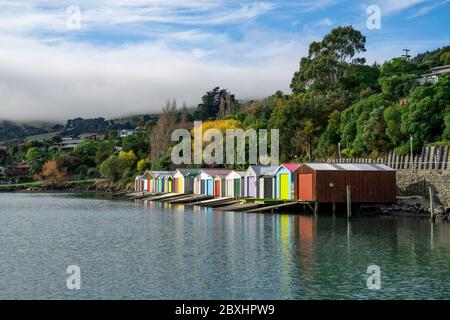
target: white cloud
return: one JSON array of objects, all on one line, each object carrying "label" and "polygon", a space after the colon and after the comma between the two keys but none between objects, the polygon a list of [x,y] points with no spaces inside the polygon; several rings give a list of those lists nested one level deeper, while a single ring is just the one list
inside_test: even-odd
[{"label": "white cloud", "polygon": [[377,2],[379,6],[380,6],[382,15],[386,14],[387,15],[397,13],[410,8],[416,5],[424,2],[428,0],[381,0]]},{"label": "white cloud", "polygon": [[[216,85],[229,89],[241,99],[259,98],[272,94],[276,89],[288,90],[290,79],[298,64],[298,57],[304,53],[304,48],[295,43],[266,43],[265,47],[249,50],[250,44],[242,45],[227,50],[240,52],[242,64],[231,64],[218,60],[204,60],[196,58],[203,55],[201,51],[185,52],[177,52],[160,43],[150,43],[123,46],[115,48],[104,48],[70,42],[60,42],[56,45],[48,45],[36,40],[1,35],[0,41],[9,45],[0,47],[0,95],[2,99],[0,107],[0,118],[15,119],[54,119],[59,120],[79,116],[89,117],[100,116],[110,117],[132,113],[159,111],[166,99],[176,98],[179,102],[185,101],[190,105],[197,104],[202,94]],[[258,54],[260,49],[265,54]]]},{"label": "white cloud", "polygon": [[315,26],[328,26],[328,27],[333,25],[333,23],[331,19],[327,18],[322,18],[324,19],[321,19],[314,23]]},{"label": "white cloud", "polygon": [[424,6],[420,8],[410,16],[407,18],[415,18],[420,17],[426,15],[437,8],[446,4],[450,2],[450,0],[445,0],[443,1],[439,1],[435,2],[432,4]]}]

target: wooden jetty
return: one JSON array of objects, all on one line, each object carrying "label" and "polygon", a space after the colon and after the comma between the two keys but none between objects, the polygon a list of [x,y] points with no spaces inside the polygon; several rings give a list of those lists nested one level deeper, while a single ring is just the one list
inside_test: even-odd
[{"label": "wooden jetty", "polygon": [[169,203],[174,204],[179,204],[190,205],[193,203],[205,200],[208,200],[213,198],[213,196],[203,195],[191,195],[188,197],[183,198],[172,200],[174,201],[169,201]]},{"label": "wooden jetty", "polygon": [[290,202],[285,202],[280,204],[265,206],[261,206],[257,208],[253,208],[249,210],[245,211],[247,212],[252,213],[259,213],[268,211],[272,211],[280,208],[287,207],[295,205],[299,202],[295,201],[288,201]]},{"label": "wooden jetty", "polygon": [[246,211],[257,208],[261,206],[261,204],[251,203],[238,203],[234,204],[228,205],[221,207],[215,208],[216,211]]},{"label": "wooden jetty", "polygon": [[175,198],[180,196],[180,194],[176,193],[168,193],[166,194],[162,194],[150,196],[146,195],[143,199],[143,200],[152,201],[157,201],[155,200],[161,201],[172,198]]},{"label": "wooden jetty", "polygon": [[135,200],[139,200],[149,196],[150,195],[143,192],[139,192],[137,193],[133,193],[124,195],[127,197],[127,198]]},{"label": "wooden jetty", "polygon": [[240,201],[233,198],[217,198],[209,201],[203,201],[198,203],[194,203],[194,205],[202,206],[212,208],[214,208],[226,206],[238,203]]}]

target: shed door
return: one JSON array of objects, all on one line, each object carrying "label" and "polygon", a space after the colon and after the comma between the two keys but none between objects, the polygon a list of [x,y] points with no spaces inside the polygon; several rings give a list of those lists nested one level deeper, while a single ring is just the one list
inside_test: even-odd
[{"label": "shed door", "polygon": [[200,180],[200,193],[202,194],[206,194],[205,189],[206,185],[205,187],[205,180],[201,179],[203,180]]},{"label": "shed door", "polygon": [[220,197],[221,193],[220,187],[221,185],[221,181],[219,180],[215,180],[215,196]]},{"label": "shed door", "polygon": [[289,195],[290,194],[289,189],[289,174],[280,174],[280,198],[283,199],[288,199],[290,198]]},{"label": "shed door", "polygon": [[298,178],[299,188],[299,200],[312,201],[313,201],[313,175],[312,173],[308,173],[306,174],[299,174]]},{"label": "shed door", "polygon": [[194,181],[194,193],[196,194],[200,194],[199,189],[199,181],[200,180],[196,179]]},{"label": "shed door", "polygon": [[179,193],[183,193],[184,192],[183,185],[183,178],[179,178],[178,181],[178,191]]},{"label": "shed door", "polygon": [[255,180],[255,176],[249,176],[247,179],[247,196],[250,197],[256,197],[256,189]]},{"label": "shed door", "polygon": [[236,179],[234,179],[234,197],[240,197],[241,193],[240,178]]},{"label": "shed door", "polygon": [[273,198],[273,187],[272,178],[265,178],[263,179],[264,183],[264,188],[263,186],[264,194],[264,198]]},{"label": "shed door", "polygon": [[232,197],[234,196],[234,188],[233,179],[232,181],[231,179],[226,181],[227,185],[226,192],[227,196]]},{"label": "shed door", "polygon": [[213,195],[213,180],[209,179],[206,181],[207,187],[206,185],[207,189],[206,194],[209,195]]}]

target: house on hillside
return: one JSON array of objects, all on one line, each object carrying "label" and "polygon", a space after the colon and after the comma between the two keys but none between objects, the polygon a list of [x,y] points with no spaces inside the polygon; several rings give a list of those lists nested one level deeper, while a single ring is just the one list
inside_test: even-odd
[{"label": "house on hillside", "polygon": [[63,138],[61,142],[54,144],[54,148],[55,147],[60,150],[67,152],[69,152],[73,151],[76,147],[78,145],[83,141],[81,139],[67,138]]},{"label": "house on hillside", "polygon": [[84,133],[86,134],[81,134],[78,136],[79,140],[93,140],[91,141],[101,140],[101,136],[99,134],[95,133]]},{"label": "house on hillside", "polygon": [[0,178],[5,178],[6,176],[7,168],[5,167],[0,166]]},{"label": "house on hillside", "polygon": [[118,134],[120,138],[123,138],[128,136],[133,135],[137,133],[136,130],[128,129],[122,129],[124,130],[119,130]]},{"label": "house on hillside", "polygon": [[13,176],[17,177],[20,176],[27,176],[29,175],[30,167],[26,162],[21,162],[13,168],[12,175]]},{"label": "house on hillside", "polygon": [[444,65],[446,66],[442,66],[436,67],[431,69],[431,73],[423,75],[419,78],[416,81],[421,84],[432,83],[432,84],[437,83],[440,77],[444,75],[450,74],[450,65]]}]

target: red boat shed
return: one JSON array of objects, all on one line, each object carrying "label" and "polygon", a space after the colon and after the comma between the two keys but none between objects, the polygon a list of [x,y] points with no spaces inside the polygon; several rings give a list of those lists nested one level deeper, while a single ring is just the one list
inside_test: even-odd
[{"label": "red boat shed", "polygon": [[396,197],[396,171],[388,166],[381,164],[374,164],[366,163],[362,164],[340,163],[304,163],[296,170],[297,178],[297,200],[302,201],[325,203],[345,203],[347,198],[347,186],[351,186],[352,202],[359,203],[389,203],[394,201]]}]

